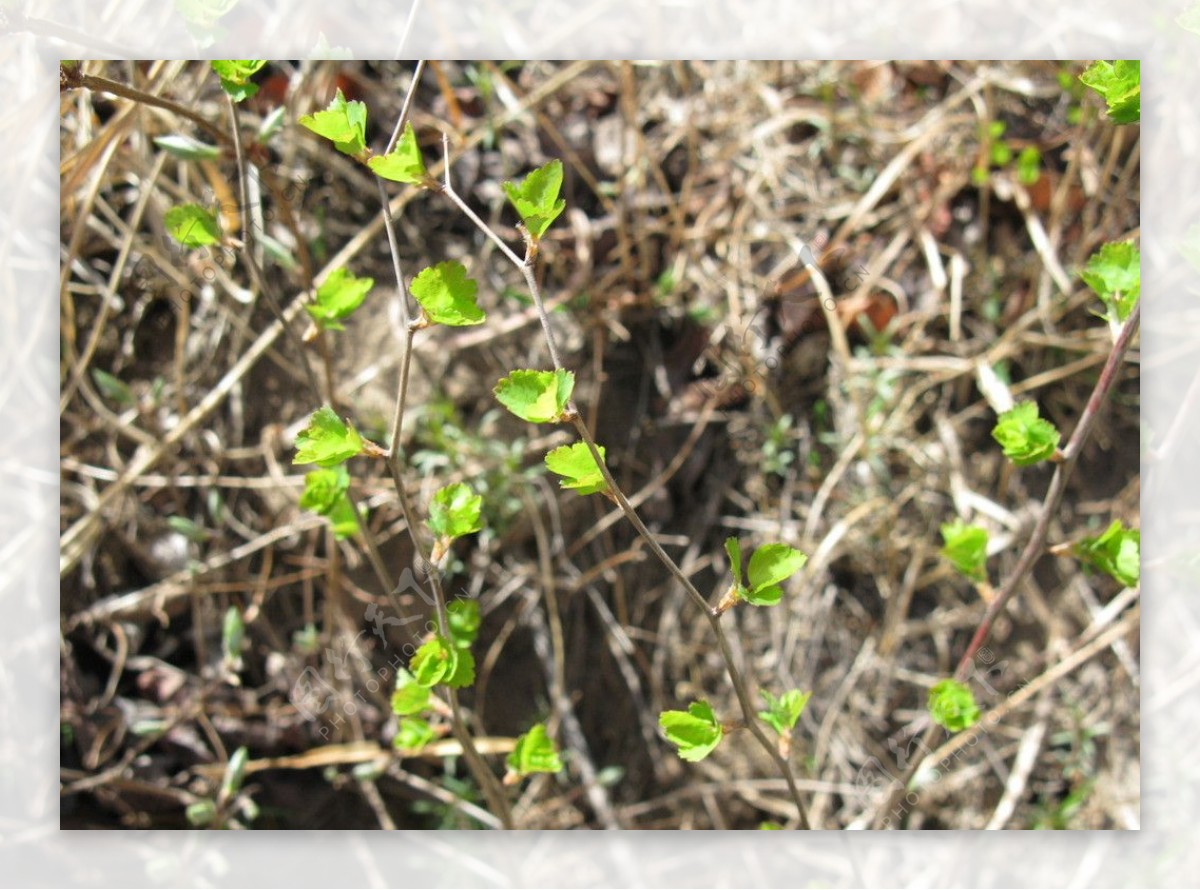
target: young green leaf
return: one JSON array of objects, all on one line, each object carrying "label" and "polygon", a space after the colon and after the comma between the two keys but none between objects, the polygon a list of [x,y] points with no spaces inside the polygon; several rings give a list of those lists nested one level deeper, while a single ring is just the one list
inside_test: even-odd
[{"label": "young green leaf", "polygon": [[1126,528],[1119,519],[1113,521],[1106,531],[1097,537],[1089,537],[1076,544],[1072,549],[1076,556],[1111,576],[1126,587],[1136,587],[1140,580],[1140,530]]},{"label": "young green leaf", "polygon": [[192,203],[171,207],[164,215],[164,223],[169,235],[185,247],[192,248],[202,247],[218,243],[221,237],[219,225],[215,216],[202,206]]},{"label": "young green leaf", "polygon": [[1140,296],[1140,250],[1131,242],[1116,242],[1105,244],[1090,257],[1084,270],[1080,273],[1081,277],[1102,299],[1109,311],[1109,317],[1118,322],[1125,322]]},{"label": "young green leaf", "polygon": [[230,757],[225,770],[220,791],[220,796],[226,798],[236,795],[241,788],[245,777],[245,769],[248,762],[248,749],[244,746],[239,746]]},{"label": "young green leaf", "polygon": [[402,668],[397,671],[396,686],[391,699],[391,706],[394,714],[401,716],[409,716],[421,713],[428,709],[431,695],[429,688],[422,686],[410,672]]},{"label": "young green leaf", "polygon": [[217,815],[217,810],[215,802],[209,799],[202,799],[186,806],[185,815],[190,826],[197,828],[203,828],[213,823]]},{"label": "young green leaf", "polygon": [[367,163],[370,169],[379,176],[387,180],[416,185],[422,185],[428,177],[427,171],[419,148],[411,122],[406,122],[404,130],[393,151],[386,155],[381,155],[370,158]]},{"label": "young green leaf", "polygon": [[304,115],[299,118],[299,123],[315,133],[331,140],[339,152],[353,156],[360,155],[365,149],[365,135],[367,116],[367,110],[365,104],[359,101],[347,102],[339,88],[334,99],[326,109],[310,115]]},{"label": "young green leaf", "polygon": [[474,658],[468,649],[459,647],[445,637],[436,636],[422,645],[414,655],[410,664],[410,670],[419,684],[428,688],[438,684],[444,684],[451,687],[458,688],[469,686],[474,682]]},{"label": "young green leaf", "polygon": [[1117,60],[1111,63],[1104,61],[1094,62],[1080,77],[1080,81],[1098,93],[1106,100],[1109,118],[1116,123],[1125,124],[1140,121],[1140,60]]},{"label": "young green leaf", "polygon": [[503,188],[510,201],[519,213],[526,228],[536,242],[565,208],[565,200],[558,197],[563,179],[563,166],[560,160],[554,159],[538,169],[531,172],[519,183],[505,182]]},{"label": "young green leaf", "polygon": [[398,731],[393,740],[393,747],[398,751],[418,752],[436,738],[436,733],[427,721],[421,718],[405,717],[399,721]]},{"label": "young green leaf", "polygon": [[481,515],[482,507],[482,497],[474,493],[468,485],[460,482],[443,487],[436,492],[430,503],[428,525],[436,536],[452,539],[479,531],[482,527]]},{"label": "young green leaf", "polygon": [[363,441],[356,430],[342,421],[329,406],[324,406],[313,414],[308,424],[296,437],[297,454],[293,459],[294,464],[315,464],[321,467],[333,467],[361,453],[364,448]]},{"label": "young green leaf", "polygon": [[514,749],[506,759],[506,765],[510,774],[519,777],[530,775],[534,773],[557,773],[563,769],[563,764],[553,741],[549,738],[544,724],[537,723],[517,739]]},{"label": "young green leaf", "polygon": [[460,263],[453,261],[446,261],[424,269],[411,282],[410,291],[422,308],[429,321],[450,326],[465,326],[481,324],[485,319],[485,314],[476,303],[477,283],[467,276],[466,268]]},{"label": "young green leaf", "polygon": [[767,705],[767,710],[758,712],[758,716],[780,735],[786,735],[792,731],[803,712],[811,696],[811,692],[802,693],[798,690],[789,690],[777,699],[764,689],[759,691]]},{"label": "young green leaf", "polygon": [[[574,490],[583,495],[608,491],[608,485],[602,473],[586,443],[578,442],[568,446],[561,446],[548,453],[545,458],[545,466],[552,472],[562,477],[560,487],[564,489]],[[597,444],[597,449],[602,459],[605,454],[605,448]]]},{"label": "young green leaf", "polygon": [[305,487],[299,499],[299,507],[323,515],[329,515],[334,509],[337,503],[348,490],[350,482],[349,474],[344,466],[340,465],[334,468],[316,470],[305,474]]},{"label": "young green leaf", "polygon": [[966,524],[957,518],[954,522],[941,525],[941,534],[945,543],[940,553],[947,559],[964,575],[974,581],[981,582],[986,579],[986,566],[988,535],[986,530],[981,527]]},{"label": "young green leaf", "polygon": [[476,600],[457,599],[447,604],[448,631],[453,644],[461,649],[469,649],[476,639],[481,625],[481,616],[479,604]]},{"label": "young green leaf", "polygon": [[1035,402],[1026,401],[1001,414],[991,435],[1001,445],[1005,455],[1017,466],[1028,466],[1048,459],[1055,454],[1061,435],[1051,423],[1039,417],[1038,407]]},{"label": "young green leaf", "polygon": [[268,63],[264,60],[211,60],[211,67],[220,79],[222,89],[236,102],[240,102],[255,95],[258,91],[258,86],[248,80]]},{"label": "young green leaf", "polygon": [[123,407],[128,407],[133,405],[137,402],[129,385],[117,377],[99,368],[92,368],[92,377],[101,394],[106,398]]},{"label": "young green leaf", "polygon": [[1041,155],[1037,148],[1029,146],[1021,150],[1017,160],[1017,173],[1018,181],[1027,186],[1035,184],[1040,177]]},{"label": "young green leaf", "polygon": [[339,267],[331,272],[317,290],[314,302],[305,305],[305,309],[322,330],[345,330],[341,322],[355,312],[362,304],[375,283],[373,278],[367,277],[357,278],[344,267]]},{"label": "young green leaf", "polygon": [[959,732],[972,726],[979,720],[980,712],[969,687],[952,679],[939,681],[930,689],[928,699],[928,709],[933,721],[952,732]]},{"label": "young green leaf", "polygon": [[779,602],[783,593],[780,583],[793,575],[807,562],[807,555],[785,544],[775,543],[765,545],[757,549],[752,555],[747,569],[749,586],[742,594],[747,603],[757,606],[772,605]]},{"label": "young green leaf", "polygon": [[153,142],[157,146],[173,156],[183,160],[193,161],[217,159],[221,153],[218,147],[204,143],[190,136],[182,135],[169,135],[165,136],[154,137]]},{"label": "young green leaf", "polygon": [[353,502],[348,494],[343,494],[335,503],[330,511],[326,515],[330,522],[336,540],[344,540],[355,537],[359,531],[358,513]]},{"label": "young green leaf", "polygon": [[242,651],[245,644],[245,630],[243,616],[236,606],[230,606],[224,616],[222,628],[222,650],[224,661],[235,670],[240,668]]},{"label": "young green leaf", "polygon": [[735,585],[739,588],[744,587],[742,571],[742,564],[740,544],[737,538],[731,536],[726,539],[724,544],[730,563]]},{"label": "young green leaf", "polygon": [[759,830],[782,830],[782,825],[773,821],[767,820],[759,823]]},{"label": "young green leaf", "polygon": [[562,416],[572,393],[574,384],[574,373],[564,370],[549,371],[515,370],[499,381],[494,390],[497,399],[515,416],[532,423],[557,422]]},{"label": "young green leaf", "polygon": [[687,711],[665,711],[660,713],[659,723],[669,741],[677,746],[679,756],[686,761],[695,762],[704,759],[712,752],[722,739],[724,731],[707,701],[701,700],[690,704]]}]

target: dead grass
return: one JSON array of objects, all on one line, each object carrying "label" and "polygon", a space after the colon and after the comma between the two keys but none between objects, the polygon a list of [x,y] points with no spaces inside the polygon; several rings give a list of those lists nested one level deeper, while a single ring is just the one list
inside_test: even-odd
[{"label": "dead grass", "polygon": [[[540,273],[581,407],[640,513],[702,592],[721,586],[724,537],[787,541],[811,556],[780,609],[734,611],[735,646],[755,686],[813,690],[791,753],[815,823],[826,828],[870,825],[923,730],[927,687],[951,672],[984,612],[980,593],[939,557],[939,525],[959,516],[991,531],[990,579],[1003,580],[1032,529],[1051,470],[1008,466],[990,438],[997,391],[1038,401],[1042,414],[1070,434],[1113,342],[1076,270],[1102,242],[1138,236],[1138,129],[1114,127],[1059,85],[1059,63],[540,63],[440,65],[419,84],[412,112],[431,166],[449,132],[456,189],[513,244],[519,240],[498,184],[556,156],[565,161],[568,210],[547,236]],[[295,506],[304,475],[291,464],[293,434],[319,402],[304,368],[321,362],[291,334],[303,333],[302,294],[315,275],[342,263],[378,282],[364,310],[334,342],[338,408],[366,432],[387,429],[402,335],[374,185],[365,170],[290,124],[259,157],[268,235],[290,249],[296,268],[266,263],[274,311],[235,251],[181,254],[163,233],[163,211],[185,199],[210,204],[239,189],[232,155],[201,166],[160,152],[152,138],[181,132],[215,140],[170,111],[81,89],[62,93],[62,826],[185,827],[185,805],[215,793],[228,755],[246,745],[259,828],[468,826],[478,796],[449,741],[423,757],[395,757],[387,683],[428,607],[410,591],[402,599],[414,623],[376,636],[371,616],[390,610],[359,545],[331,545],[322,521]],[[520,277],[444,198],[393,190],[405,275],[440,259],[459,258],[480,282],[487,326],[420,334],[406,428],[415,503],[449,480],[471,480],[489,503],[488,530],[454,551],[449,588],[478,598],[484,613],[477,688],[464,697],[492,763],[532,721],[546,718],[570,760],[566,774],[527,781],[514,799],[521,827],[750,828],[796,815],[771,762],[740,733],[700,764],[682,764],[658,734],[657,713],[702,696],[731,718],[738,710],[706,624],[607,501],[562,494],[538,471],[542,452],[568,438],[500,414],[489,390],[508,368],[547,363]],[[1139,802],[1138,599],[1104,579],[1047,554],[997,623],[972,684],[981,705],[1003,719],[952,753],[905,809],[907,828],[1136,827]],[[1053,544],[1138,515],[1139,370],[1135,353],[1084,452],[1051,529]],[[278,66],[243,120],[247,136],[272,102],[286,101],[288,119],[325,105],[337,86],[369,104],[373,146],[385,143],[412,71],[410,65],[347,62]],[[186,63],[88,63],[87,70],[177,102],[226,131],[229,117],[208,67]],[[413,560],[390,481],[366,461],[352,468],[383,558],[397,577]],[[980,189],[971,179],[997,119],[1013,148],[1038,147],[1045,174],[1027,189],[1009,165]],[[245,612],[249,644],[237,673],[222,666],[221,620],[231,604]],[[298,680],[328,682],[328,710],[311,720],[295,706]],[[798,257],[814,253],[833,291],[825,307]],[[294,636],[312,624],[320,643],[307,653]]]}]

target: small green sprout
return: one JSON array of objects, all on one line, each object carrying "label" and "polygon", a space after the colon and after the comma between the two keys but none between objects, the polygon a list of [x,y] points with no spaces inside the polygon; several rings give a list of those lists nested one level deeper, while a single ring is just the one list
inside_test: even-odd
[{"label": "small green sprout", "polygon": [[327,109],[299,117],[299,123],[311,131],[332,141],[339,152],[355,157],[361,157],[366,152],[366,133],[367,111],[365,104],[359,101],[347,102],[339,88],[334,99]]},{"label": "small green sprout", "polygon": [[447,605],[448,630],[450,638],[455,646],[461,649],[469,649],[476,639],[481,625],[481,616],[479,604],[476,600],[459,599],[451,602]]},{"label": "small green sprout", "polygon": [[259,71],[267,64],[266,60],[211,60],[210,65],[219,78],[222,89],[236,102],[240,102],[255,95],[258,91],[258,86],[250,81],[251,77]]},{"label": "small green sprout", "polygon": [[221,239],[220,227],[214,214],[198,204],[190,203],[170,208],[164,215],[164,221],[168,234],[183,246],[189,248],[199,248],[219,243]]},{"label": "small green sprout", "polygon": [[395,688],[391,700],[392,712],[399,716],[410,716],[422,713],[429,708],[431,694],[429,688],[420,684],[410,672],[402,668],[397,673]]},{"label": "small green sprout", "polygon": [[928,699],[928,710],[934,722],[952,732],[958,732],[971,727],[979,720],[980,712],[969,687],[952,679],[945,679],[937,683],[930,689]]},{"label": "small green sprout", "polygon": [[660,713],[659,724],[669,741],[678,748],[678,754],[684,761],[697,762],[707,757],[717,746],[723,737],[724,729],[716,717],[710,705],[703,699],[690,704],[687,711],[668,710]]},{"label": "small green sprout", "polygon": [[[608,485],[601,470],[586,443],[578,442],[568,446],[560,446],[547,454],[544,461],[547,468],[552,472],[562,477],[560,487],[564,489],[575,490],[581,495],[608,492]],[[605,448],[597,444],[597,450],[603,460],[605,454]]]},{"label": "small green sprout", "polygon": [[429,322],[451,326],[465,326],[481,324],[485,321],[485,314],[476,303],[477,285],[476,281],[468,277],[465,266],[458,262],[447,261],[422,270],[411,282],[410,291],[422,308],[425,319]]},{"label": "small green sprout", "polygon": [[988,533],[984,528],[964,523],[959,518],[955,522],[941,525],[941,532],[944,542],[941,554],[953,564],[958,571],[973,581],[980,582],[986,580],[986,568]]},{"label": "small green sprout", "polygon": [[1108,116],[1114,122],[1122,125],[1140,121],[1140,60],[1118,60],[1113,62],[1097,61],[1090,66],[1080,76],[1080,81],[1101,95],[1107,103]]},{"label": "small green sprout", "polygon": [[801,692],[797,690],[790,690],[777,698],[764,689],[759,691],[767,706],[767,710],[758,712],[758,717],[773,728],[781,737],[791,733],[803,712],[811,696],[812,692]]},{"label": "small green sprout", "polygon": [[374,285],[374,279],[369,277],[357,277],[342,266],[331,272],[317,289],[314,302],[305,305],[305,309],[322,330],[344,330],[343,321],[354,313],[362,304]]},{"label": "small green sprout", "polygon": [[754,606],[769,606],[779,602],[783,594],[780,584],[801,569],[807,561],[807,555],[785,544],[779,543],[768,544],[758,548],[752,555],[748,566],[749,585],[743,583],[740,543],[736,538],[730,537],[724,543],[730,562],[734,582],[717,607],[719,612],[723,612],[743,600]]},{"label": "small green sprout", "polygon": [[411,122],[406,122],[404,129],[393,151],[387,154],[373,157],[367,161],[368,167],[380,177],[391,181],[416,185],[425,185],[429,178]]},{"label": "small green sprout", "polygon": [[992,432],[993,438],[1001,445],[1005,455],[1017,466],[1028,466],[1051,458],[1056,454],[1061,435],[1053,424],[1039,417],[1037,403],[1028,400],[1001,414]]},{"label": "small green sprout", "polygon": [[336,466],[364,451],[364,442],[356,430],[341,420],[331,408],[323,406],[312,415],[308,424],[296,437],[297,453],[293,459],[293,464],[313,464],[327,468]]},{"label": "small green sprout", "polygon": [[345,466],[339,465],[332,468],[318,470],[307,473],[305,477],[305,488],[299,500],[300,507],[329,518],[335,537],[340,541],[354,536],[358,530],[357,514],[348,494],[350,478]]},{"label": "small green sprout", "polygon": [[436,564],[445,555],[454,539],[479,531],[483,528],[481,516],[483,499],[464,483],[454,483],[438,490],[431,501],[429,518],[427,524],[436,537],[431,558]]},{"label": "small green sprout", "polygon": [[521,778],[536,773],[557,773],[564,768],[561,758],[543,723],[537,723],[517,739],[514,749],[506,758],[507,773],[504,779],[506,785],[516,784]]},{"label": "small green sprout", "polygon": [[1128,317],[1140,296],[1140,250],[1131,242],[1105,243],[1097,252],[1092,254],[1080,275],[1084,282],[1098,294],[1108,310],[1108,318],[1115,323],[1123,323]]},{"label": "small green sprout", "polygon": [[469,649],[461,648],[451,640],[439,635],[426,642],[417,651],[410,662],[410,669],[417,682],[421,685],[429,688],[438,684],[444,684],[453,688],[462,688],[474,684],[475,666],[474,659]]},{"label": "small green sprout", "polygon": [[427,721],[421,718],[405,717],[400,720],[397,733],[393,740],[393,746],[396,750],[412,753],[417,753],[436,738],[436,732]]},{"label": "small green sprout", "polygon": [[515,416],[532,423],[558,422],[563,419],[574,385],[574,373],[560,369],[553,371],[515,370],[498,382],[494,390],[497,399]]},{"label": "small green sprout", "polygon": [[1128,528],[1118,519],[1113,521],[1106,531],[1099,536],[1085,538],[1073,546],[1072,550],[1076,557],[1090,564],[1097,569],[1108,574],[1126,587],[1136,587],[1140,580],[1140,530]]},{"label": "small green sprout", "polygon": [[528,174],[520,183],[504,182],[503,188],[510,201],[517,210],[527,231],[534,242],[538,241],[544,233],[565,208],[565,200],[558,197],[563,179],[563,166],[560,160],[555,159]]}]

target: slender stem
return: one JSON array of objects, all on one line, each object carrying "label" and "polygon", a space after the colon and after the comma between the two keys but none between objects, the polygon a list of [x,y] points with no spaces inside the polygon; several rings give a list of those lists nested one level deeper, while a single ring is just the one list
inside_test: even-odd
[{"label": "slender stem", "polygon": [[[759,726],[746,683],[737,666],[720,622],[721,614],[712,607],[674,560],[668,555],[644,524],[611,473],[599,452],[595,440],[575,405],[572,401],[567,407],[566,416],[576,428],[604,477],[611,495],[626,517],[662,564],[681,584],[689,597],[704,613],[717,637],[720,650],[746,722],[757,741],[763,746],[784,776],[797,809],[801,828],[807,829],[810,823],[790,765]],[[535,249],[530,245],[524,260],[518,257],[483,220],[469,208],[453,189],[450,180],[450,165],[446,137],[443,133],[444,166],[445,176],[443,191],[522,273],[539,316],[555,370],[563,368],[546,309],[534,272]]]},{"label": "slender stem", "polygon": [[94,91],[108,92],[126,99],[143,104],[161,108],[190,120],[210,135],[223,142],[228,142],[229,137],[215,125],[196,112],[169,99],[158,96],[101,76],[82,74],[67,80],[67,86],[75,88],[80,87]]}]

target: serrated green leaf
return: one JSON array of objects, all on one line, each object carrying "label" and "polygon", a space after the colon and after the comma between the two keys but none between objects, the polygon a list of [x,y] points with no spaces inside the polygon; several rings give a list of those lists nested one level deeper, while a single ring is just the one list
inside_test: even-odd
[{"label": "serrated green leaf", "polygon": [[558,752],[553,742],[549,737],[544,724],[538,723],[531,727],[529,731],[518,738],[513,751],[506,757],[506,765],[511,773],[521,776],[525,776],[536,773],[557,773],[564,768]]},{"label": "serrated green leaf", "polygon": [[361,154],[365,149],[365,134],[367,118],[367,112],[365,104],[359,101],[347,102],[339,88],[334,99],[325,110],[301,116],[298,122],[311,131],[332,141],[339,152],[353,156]]},{"label": "serrated green leaf", "polygon": [[154,137],[153,142],[157,146],[173,156],[187,161],[210,160],[218,158],[221,153],[220,149],[216,146],[204,143],[192,137],[184,135],[170,135]]},{"label": "serrated green leaf", "polygon": [[468,326],[484,323],[485,314],[476,303],[477,283],[467,276],[466,267],[456,261],[446,261],[421,271],[411,283],[410,290],[430,321],[450,326]]},{"label": "serrated green leaf", "polygon": [[443,684],[456,688],[466,687],[474,683],[474,659],[469,649],[457,647],[448,639],[439,635],[423,644],[414,655],[410,664],[410,669],[414,677],[419,684],[428,688],[438,684]]},{"label": "serrated green leaf", "polygon": [[342,421],[328,406],[324,406],[313,414],[308,424],[296,437],[297,454],[293,459],[293,464],[315,464],[321,467],[333,467],[363,452],[363,442],[357,431]]},{"label": "serrated green leaf", "polygon": [[222,89],[236,102],[240,102],[258,93],[258,86],[248,80],[268,63],[264,60],[213,60],[209,63],[220,79]]},{"label": "serrated green leaf", "polygon": [[759,691],[767,705],[767,710],[758,712],[758,717],[768,724],[780,735],[787,735],[792,731],[803,712],[812,694],[808,692],[803,693],[798,690],[790,690],[777,698],[764,689]]},{"label": "serrated green leaf", "polygon": [[305,309],[318,325],[325,330],[345,330],[340,322],[354,313],[362,304],[374,285],[374,279],[369,277],[356,277],[343,266],[331,271],[317,291],[313,302],[305,305]]},{"label": "serrated green leaf", "polygon": [[969,687],[952,679],[947,679],[938,682],[930,689],[928,699],[928,709],[932,720],[952,732],[959,732],[972,726],[979,720],[980,712]]},{"label": "serrated green leaf", "polygon": [[677,746],[679,757],[690,762],[696,762],[708,756],[720,742],[723,736],[723,729],[706,701],[700,700],[690,704],[687,711],[665,711],[660,713],[659,724],[669,741]]},{"label": "serrated green leaf", "polygon": [[202,247],[218,243],[220,239],[220,229],[216,217],[202,206],[190,203],[170,208],[164,215],[164,224],[169,235],[185,247],[192,248]]},{"label": "serrated green leaf", "polygon": [[[583,442],[578,442],[568,446],[560,446],[547,454],[544,461],[547,469],[560,476],[560,487],[569,490],[575,490],[581,495],[607,491],[608,485],[587,444]],[[603,460],[605,454],[605,448],[597,444],[597,450]]]},{"label": "serrated green leaf", "polygon": [[476,600],[458,599],[447,604],[448,633],[455,646],[461,649],[469,648],[476,640],[481,624],[481,616],[479,604]]},{"label": "serrated green leaf", "polygon": [[411,122],[406,122],[404,130],[393,151],[385,155],[380,155],[370,158],[367,163],[370,169],[384,179],[409,184],[420,185],[424,183],[428,175]]},{"label": "serrated green leaf", "polygon": [[391,706],[394,714],[401,716],[409,716],[421,713],[429,707],[431,693],[428,688],[419,684],[410,672],[402,668],[397,672],[396,687],[391,699]]},{"label": "serrated green leaf", "polygon": [[1080,76],[1080,81],[1098,93],[1106,100],[1109,118],[1117,123],[1125,124],[1140,121],[1140,60],[1118,60],[1113,62],[1097,61],[1090,66]]},{"label": "serrated green leaf", "polygon": [[[807,555],[785,544],[774,543],[762,546],[752,554],[748,567],[748,580],[750,593],[763,592],[789,578],[807,562]],[[754,603],[748,596],[746,601]]]},{"label": "serrated green leaf", "polygon": [[393,747],[397,750],[403,751],[416,752],[422,749],[436,738],[436,733],[427,721],[419,718],[405,717],[399,721],[398,731],[393,741]]},{"label": "serrated green leaf", "polygon": [[1099,536],[1086,538],[1074,546],[1073,550],[1077,557],[1108,574],[1126,587],[1136,587],[1140,581],[1140,530],[1126,528],[1120,520],[1114,520],[1103,534]]},{"label": "serrated green leaf", "polygon": [[481,513],[482,509],[482,497],[474,493],[470,487],[464,483],[454,483],[438,490],[430,502],[430,514],[427,524],[435,535],[452,539],[479,531],[482,527]]},{"label": "serrated green leaf", "polygon": [[957,519],[950,523],[941,525],[941,534],[945,543],[940,553],[947,559],[963,574],[974,581],[980,582],[986,579],[986,566],[988,535],[987,531],[981,527],[969,525]]},{"label": "serrated green leaf", "polygon": [[1131,242],[1112,242],[1105,244],[1090,257],[1084,270],[1080,273],[1081,277],[1101,298],[1109,310],[1109,315],[1119,322],[1125,322],[1140,296],[1140,250]]},{"label": "serrated green leaf", "polygon": [[565,370],[548,371],[516,370],[498,382],[494,390],[497,399],[515,416],[532,423],[556,422],[561,418],[572,393],[575,379],[573,373]]},{"label": "serrated green leaf", "polygon": [[1017,405],[1000,416],[992,433],[994,439],[1001,445],[1005,455],[1017,466],[1028,466],[1050,458],[1056,451],[1061,436],[1052,423],[1038,417],[1038,405],[1034,402],[1028,401]]},{"label": "serrated green leaf", "polygon": [[565,208],[565,200],[558,197],[563,179],[563,169],[561,160],[554,159],[536,170],[532,171],[519,183],[505,182],[503,188],[510,201],[519,213],[526,228],[534,239],[539,239]]}]

